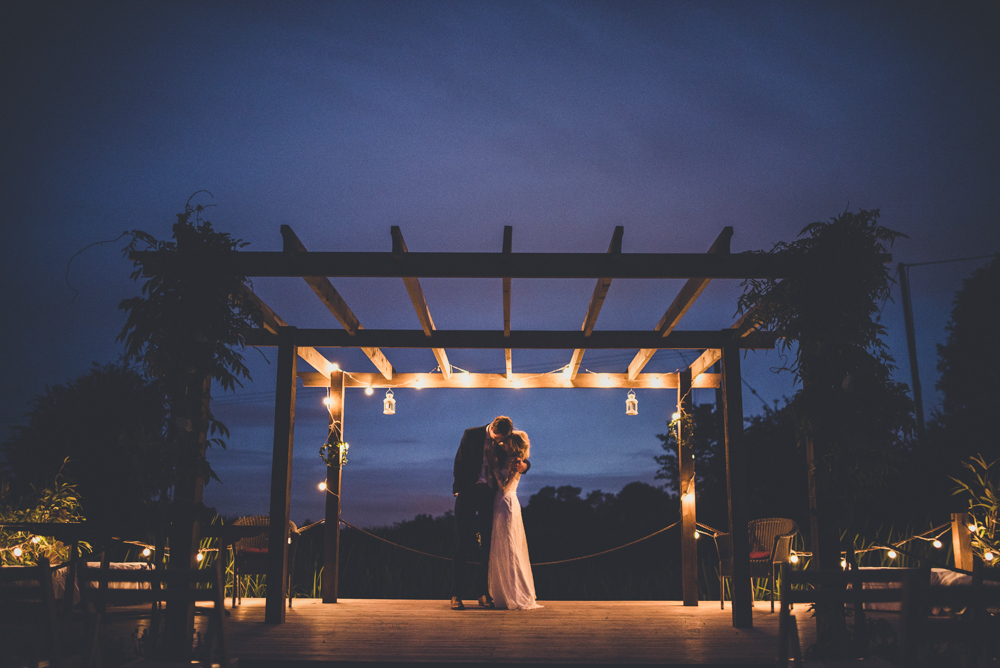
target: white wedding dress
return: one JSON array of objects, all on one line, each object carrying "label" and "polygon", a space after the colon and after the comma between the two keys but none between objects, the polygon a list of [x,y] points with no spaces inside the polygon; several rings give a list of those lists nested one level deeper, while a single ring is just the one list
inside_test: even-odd
[{"label": "white wedding dress", "polygon": [[489,590],[497,609],[534,609],[544,607],[536,603],[534,585],[520,505],[516,493],[519,479],[513,482],[506,493],[498,492],[494,498],[493,525],[488,570]]}]

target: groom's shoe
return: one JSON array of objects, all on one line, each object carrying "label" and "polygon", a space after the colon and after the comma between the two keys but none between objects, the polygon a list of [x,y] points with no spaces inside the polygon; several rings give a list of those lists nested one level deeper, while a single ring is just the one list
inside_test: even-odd
[{"label": "groom's shoe", "polygon": [[451,597],[451,609],[456,610],[464,610],[465,606],[462,600],[457,597]]},{"label": "groom's shoe", "polygon": [[488,609],[495,609],[495,605],[493,599],[488,595],[482,595],[478,600],[479,606]]}]

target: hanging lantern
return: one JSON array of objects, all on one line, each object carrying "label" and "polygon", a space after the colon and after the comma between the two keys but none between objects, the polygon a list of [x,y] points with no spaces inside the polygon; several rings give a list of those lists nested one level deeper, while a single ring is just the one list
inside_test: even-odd
[{"label": "hanging lantern", "polygon": [[626,415],[638,415],[637,406],[638,402],[636,400],[634,391],[630,390],[627,395],[628,397],[626,401]]},{"label": "hanging lantern", "polygon": [[396,402],[393,396],[393,391],[390,389],[386,391],[386,396],[383,402],[384,406],[383,413],[387,415],[391,415],[395,414],[395,406]]}]

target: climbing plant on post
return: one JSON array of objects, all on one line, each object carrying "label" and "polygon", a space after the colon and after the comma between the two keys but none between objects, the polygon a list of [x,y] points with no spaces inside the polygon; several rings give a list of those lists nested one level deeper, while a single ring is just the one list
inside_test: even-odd
[{"label": "climbing plant on post", "polygon": [[[806,450],[809,499],[812,564],[823,569],[840,568],[840,533],[856,521],[862,504],[891,473],[902,452],[903,440],[912,430],[913,420],[906,385],[892,381],[893,360],[883,340],[885,330],[875,317],[889,294],[888,249],[901,234],[878,225],[879,211],[858,210],[806,226],[795,243],[779,243],[769,252],[802,258],[803,273],[785,281],[747,280],[738,306],[742,313],[754,309],[761,327],[784,336],[784,349],[795,352],[785,370],[794,373],[802,385],[790,404],[796,419],[798,445]],[[820,645],[837,646],[836,637],[845,630],[843,607],[818,607]]]},{"label": "climbing plant on post", "polygon": [[[260,310],[246,295],[246,277],[222,274],[216,269],[219,258],[247,244],[213,229],[210,222],[202,219],[203,206],[192,207],[189,201],[183,214],[178,214],[171,241],[159,241],[143,231],[133,231],[125,255],[137,250],[156,250],[161,257],[154,268],[144,267],[139,259],[133,260],[132,280],[143,281],[141,295],[121,301],[120,308],[127,313],[127,320],[117,340],[124,341],[126,359],[140,361],[150,376],[162,384],[168,415],[166,442],[173,468],[171,489],[163,490],[169,498],[170,567],[187,569],[195,567],[200,534],[203,485],[212,478],[218,479],[206,458],[206,448],[213,444],[223,447],[229,430],[211,414],[210,389],[213,380],[225,390],[232,390],[250,376],[241,353],[247,331],[261,322]],[[193,627],[193,609],[179,610],[175,607],[167,613],[167,649],[175,655],[190,651],[190,639]]]}]

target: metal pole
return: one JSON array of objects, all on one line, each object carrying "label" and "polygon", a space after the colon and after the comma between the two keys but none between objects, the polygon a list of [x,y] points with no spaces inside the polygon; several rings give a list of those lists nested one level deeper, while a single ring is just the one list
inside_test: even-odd
[{"label": "metal pole", "polygon": [[898,278],[901,290],[901,298],[903,303],[904,319],[912,381],[912,391],[915,408],[915,413],[917,424],[918,437],[922,440],[925,434],[925,427],[921,388],[919,378],[912,307],[907,272],[909,265],[900,262],[897,266]]}]

